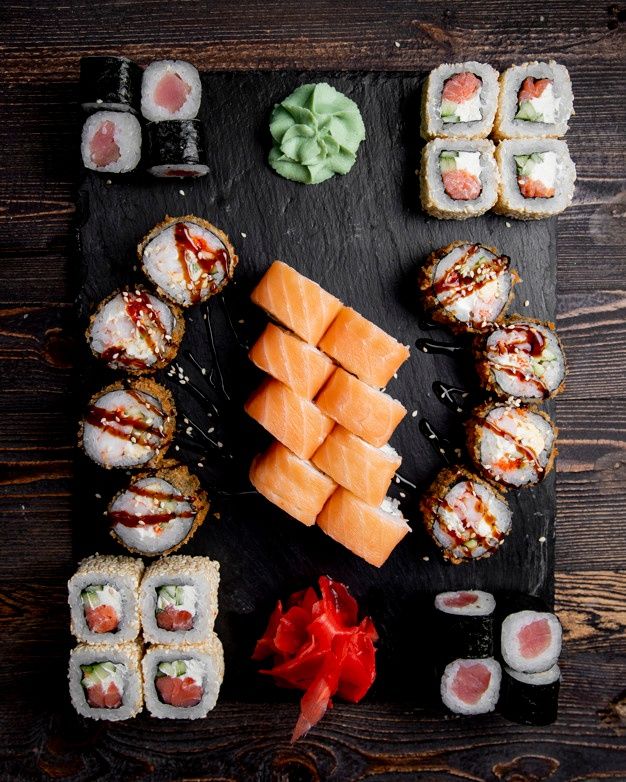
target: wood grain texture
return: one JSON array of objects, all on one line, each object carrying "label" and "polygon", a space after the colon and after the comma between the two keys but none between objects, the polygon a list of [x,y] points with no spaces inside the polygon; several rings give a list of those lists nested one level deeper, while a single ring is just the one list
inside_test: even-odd
[{"label": "wood grain texture", "polygon": [[[361,0],[349,3],[314,0],[303,6],[277,1],[165,3],[161,0],[49,3],[11,0],[0,7],[0,417],[0,508],[5,530],[0,568],[0,621],[3,631],[0,676],[0,778],[10,780],[228,779],[233,780],[508,780],[622,780],[626,777],[623,518],[625,505],[626,394],[622,383],[626,254],[624,239],[626,120],[623,4],[530,0],[521,11],[511,0],[468,0],[462,3]],[[78,170],[76,137],[80,119],[74,104],[79,55],[111,51],[129,54],[144,63],[157,56],[178,56],[195,61],[202,69],[310,68],[424,71],[439,62],[468,57],[486,58],[495,65],[551,55],[569,67],[575,85],[577,111],[568,140],[579,170],[576,205],[559,219],[558,257],[559,313],[572,371],[568,392],[559,402],[557,415],[562,431],[557,524],[557,607],[565,623],[564,685],[559,722],[546,730],[521,729],[494,718],[472,723],[417,712],[406,706],[337,706],[306,742],[292,749],[285,742],[296,706],[223,705],[204,723],[180,728],[142,720],[113,730],[75,720],[65,699],[63,673],[68,645],[64,583],[75,561],[70,521],[73,469],[75,328],[68,305],[76,292],[72,261],[73,186]],[[45,673],[55,685],[42,700],[38,683]]]}]

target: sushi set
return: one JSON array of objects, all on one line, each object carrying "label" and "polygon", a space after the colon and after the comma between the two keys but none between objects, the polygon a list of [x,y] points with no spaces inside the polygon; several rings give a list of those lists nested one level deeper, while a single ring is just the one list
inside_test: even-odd
[{"label": "sushi set", "polygon": [[[555,221],[548,219],[571,203],[575,172],[563,137],[572,111],[571,85],[566,70],[553,62],[512,66],[500,76],[489,64],[471,63],[436,68],[426,79],[396,74],[199,73],[190,63],[160,60],[143,69],[124,57],[84,57],[81,66],[83,176],[78,190],[79,314],[85,330],[77,510],[76,549],[80,563],[69,584],[71,627],[77,642],[69,664],[71,702],[83,717],[125,720],[143,709],[156,718],[201,718],[222,698],[276,700],[284,687],[303,690],[293,741],[317,723],[333,700],[405,700],[468,715],[498,710],[513,721],[544,724],[557,716],[561,627],[553,613],[555,423],[552,398],[563,390],[567,363],[552,321],[555,313]],[[414,628],[417,616],[435,642],[416,650]],[[408,687],[423,662],[434,687]]]}]

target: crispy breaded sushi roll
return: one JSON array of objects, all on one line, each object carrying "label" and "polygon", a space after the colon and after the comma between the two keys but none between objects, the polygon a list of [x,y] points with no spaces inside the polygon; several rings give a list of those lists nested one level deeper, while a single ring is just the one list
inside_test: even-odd
[{"label": "crispy breaded sushi roll", "polygon": [[166,460],[160,468],[135,475],[127,488],[119,492],[110,503],[106,514],[111,526],[111,535],[129,551],[148,557],[170,554],[189,541],[205,519],[210,506],[208,498],[199,481],[185,466],[173,460]]},{"label": "crispy breaded sushi roll", "polygon": [[167,217],[153,228],[140,242],[137,252],[144,273],[157,287],[161,295],[184,307],[205,301],[222,290],[232,278],[239,258],[225,233],[204,219],[191,215],[178,217]]},{"label": "crispy breaded sushi roll", "polygon": [[497,105],[499,86],[498,79],[499,73],[490,65],[473,61],[453,64],[443,64],[431,71],[423,87],[421,117],[421,135],[426,141],[435,138],[486,138],[492,130]]},{"label": "crispy breaded sushi roll", "polygon": [[499,97],[493,133],[495,139],[541,137],[562,137],[568,130],[568,121],[573,112],[573,98],[571,81],[567,69],[553,60],[546,62],[532,62],[510,67],[501,74]]},{"label": "crispy breaded sushi roll", "polygon": [[491,141],[480,139],[436,139],[427,143],[422,150],[420,174],[420,194],[422,207],[429,215],[442,219],[465,219],[482,215],[495,205],[498,192],[498,173],[494,156],[495,147]]},{"label": "crispy breaded sushi roll", "polygon": [[562,213],[572,202],[576,177],[576,170],[565,141],[547,138],[540,139],[526,139],[504,140],[498,144],[495,155],[500,175],[498,199],[494,209],[497,213],[519,219],[539,219]]},{"label": "crispy breaded sushi roll", "polygon": [[155,645],[148,648],[142,660],[144,684],[145,706],[152,716],[163,719],[196,719],[205,717],[216,705],[224,674],[224,656],[221,642],[215,634],[211,633],[208,641],[201,644]]},{"label": "crispy breaded sushi roll", "polygon": [[99,304],[87,328],[86,337],[94,356],[105,362],[111,369],[122,369],[132,374],[147,374],[164,367],[175,358],[185,331],[185,324],[181,309],[175,305],[166,302],[140,287],[130,290],[125,290],[113,293]]},{"label": "crispy breaded sushi roll", "polygon": [[516,316],[504,323],[492,326],[488,332],[476,339],[474,349],[477,373],[483,389],[500,399],[514,398],[530,403],[552,398],[560,393],[564,388],[566,372],[566,364],[562,346],[552,323]]},{"label": "crispy breaded sushi roll", "polygon": [[107,644],[80,644],[71,651],[68,671],[70,698],[75,709],[81,716],[98,720],[121,721],[135,716],[141,712],[143,705],[143,688],[140,664],[141,644],[137,641],[115,645]]},{"label": "crispy breaded sushi roll", "polygon": [[151,379],[144,378],[127,382],[118,382],[106,387],[92,397],[79,431],[79,444],[93,461],[107,469],[113,468],[154,467],[161,463],[174,435],[176,414],[172,394],[165,388]]},{"label": "crispy breaded sushi roll", "polygon": [[474,465],[488,479],[497,482],[505,487],[520,488],[537,484],[552,470],[555,461],[557,430],[547,413],[524,406],[515,406],[502,403],[486,403],[475,408],[466,424],[467,448]]},{"label": "crispy breaded sushi roll", "polygon": [[420,500],[420,508],[426,529],[441,550],[444,558],[454,564],[490,556],[498,549],[511,529],[512,515],[504,496],[487,482],[460,466],[443,468]]},{"label": "crispy breaded sushi roll", "polygon": [[419,272],[418,282],[423,308],[427,316],[435,322],[444,324],[459,332],[482,332],[491,324],[501,320],[512,299],[514,286],[520,279],[510,267],[510,257],[499,254],[496,248],[463,241],[456,241],[431,253]]}]

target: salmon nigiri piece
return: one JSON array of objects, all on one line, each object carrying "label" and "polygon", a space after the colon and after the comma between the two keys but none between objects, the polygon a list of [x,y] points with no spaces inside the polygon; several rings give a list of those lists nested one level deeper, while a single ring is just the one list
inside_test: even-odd
[{"label": "salmon nigiri piece", "polygon": [[396,546],[410,530],[402,514],[395,506],[392,500],[386,498],[382,506],[371,506],[340,486],[330,497],[317,519],[317,523],[325,533],[357,555],[376,567],[380,567],[387,559]]},{"label": "salmon nigiri piece", "polygon": [[375,446],[379,447],[385,445],[407,412],[401,403],[383,392],[373,388],[339,367],[333,374],[317,396],[316,403],[321,411],[348,430]]},{"label": "salmon nigiri piece", "polygon": [[268,450],[256,457],[252,463],[249,475],[251,483],[265,498],[305,525],[310,526],[314,524],[317,516],[336,487],[335,481],[320,472],[309,462],[301,459],[279,443],[273,443]]},{"label": "salmon nigiri piece", "polygon": [[309,459],[329,434],[334,423],[311,401],[299,396],[281,382],[271,379],[262,384],[251,396],[246,403],[245,411],[280,442],[302,459]]},{"label": "salmon nigiri piece", "polygon": [[349,307],[343,307],[320,341],[319,347],[344,368],[368,384],[381,388],[385,386],[401,366],[409,357],[409,349],[373,323]]},{"label": "salmon nigiri piece", "polygon": [[313,464],[341,485],[366,502],[378,506],[383,502],[392,479],[402,460],[393,448],[387,445],[380,448],[375,447],[350,432],[338,424],[315,453],[312,459]]},{"label": "salmon nigiri piece", "polygon": [[252,347],[249,353],[249,358],[259,368],[286,385],[299,395],[311,400],[326,381],[334,369],[334,365],[330,358],[311,345],[303,341],[298,337],[271,322]]},{"label": "salmon nigiri piece", "polygon": [[316,345],[343,305],[338,299],[323,289],[316,283],[281,261],[274,261],[251,294],[252,301],[267,312],[274,319],[288,328],[308,343]]}]

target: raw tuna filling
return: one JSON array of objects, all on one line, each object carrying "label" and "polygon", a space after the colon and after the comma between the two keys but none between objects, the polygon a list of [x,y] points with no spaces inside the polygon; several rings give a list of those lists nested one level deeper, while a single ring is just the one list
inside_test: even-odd
[{"label": "raw tuna filling", "polygon": [[90,585],[83,590],[80,596],[83,607],[85,620],[90,631],[97,634],[106,633],[112,633],[118,631],[121,614],[121,598],[118,590],[109,585]]},{"label": "raw tuna filling", "polygon": [[556,153],[549,151],[524,155],[515,156],[515,161],[518,186],[521,194],[526,198],[550,198],[554,196],[557,173],[557,160]]},{"label": "raw tuna filling", "polygon": [[201,702],[204,692],[203,683],[203,673],[201,665],[195,660],[174,660],[159,663],[155,680],[155,685],[161,701],[165,704],[180,708],[189,708],[197,705]]},{"label": "raw tuna filling", "polygon": [[106,120],[100,126],[89,142],[89,149],[92,162],[99,167],[105,167],[118,161],[121,156],[120,148],[115,140],[115,125],[111,120]]},{"label": "raw tuna filling", "polygon": [[478,596],[470,593],[460,592],[450,597],[449,597],[444,600],[444,606],[451,608],[461,608],[472,605],[478,601]]},{"label": "raw tuna filling", "polygon": [[480,175],[480,152],[454,151],[442,151],[439,158],[439,166],[445,193],[454,200],[474,200],[479,197],[482,191]]},{"label": "raw tuna filling", "polygon": [[551,124],[555,123],[555,117],[558,100],[554,95],[553,84],[552,80],[544,78],[536,79],[528,76],[522,83],[518,93],[518,110],[514,119],[532,122],[541,122]]},{"label": "raw tuna filling", "polygon": [[483,82],[474,74],[470,72],[461,72],[455,74],[445,81],[442,92],[440,114],[443,123],[454,123],[476,121],[482,118],[480,103],[480,90]]},{"label": "raw tuna filling", "polygon": [[124,677],[127,666],[106,661],[89,665],[81,665],[82,676],[81,682],[88,705],[95,708],[118,709],[122,704],[122,698],[124,687]]},{"label": "raw tuna filling", "polygon": [[196,610],[196,591],[192,586],[184,585],[167,585],[157,588],[157,601],[155,615],[157,626],[161,629],[169,631],[188,631],[193,629]]},{"label": "raw tuna filling", "polygon": [[521,655],[525,658],[530,659],[534,658],[546,651],[549,647],[552,639],[552,633],[548,619],[543,618],[534,621],[521,628],[518,634],[518,641]]},{"label": "raw tuna filling", "polygon": [[457,671],[451,686],[453,694],[462,702],[472,705],[476,704],[481,698],[487,690],[491,681],[491,673],[487,667],[480,663],[472,663],[474,664],[461,665]]},{"label": "raw tuna filling", "polygon": [[157,105],[167,110],[173,114],[179,111],[185,103],[190,92],[191,88],[176,72],[168,72],[161,78],[156,87],[154,94],[154,100]]}]

